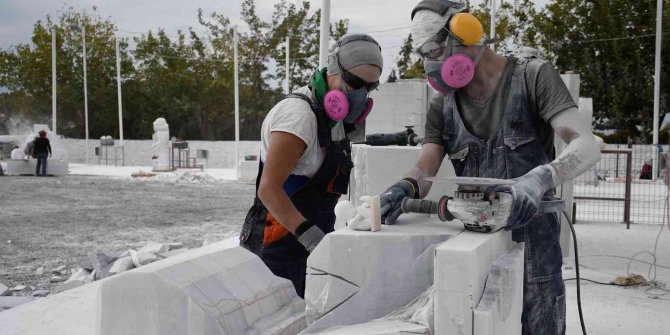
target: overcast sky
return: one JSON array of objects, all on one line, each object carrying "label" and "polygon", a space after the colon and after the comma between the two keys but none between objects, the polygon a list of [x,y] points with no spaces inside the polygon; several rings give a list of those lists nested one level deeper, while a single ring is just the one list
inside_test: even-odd
[{"label": "overcast sky", "polygon": [[[46,18],[47,13],[55,17],[58,11],[70,6],[80,10],[97,6],[98,12],[103,18],[107,17],[116,24],[121,31],[142,32],[164,28],[167,34],[174,34],[177,30],[191,27],[200,32],[205,30],[197,23],[197,10],[201,7],[206,15],[214,11],[228,16],[234,24],[239,22],[241,0],[76,0],[0,0],[0,48],[6,49],[15,44],[30,42],[33,26],[36,21]],[[402,41],[409,33],[410,17],[411,10],[418,0],[331,0],[331,20],[346,18],[350,20],[350,33],[370,32],[383,47],[385,68],[381,78],[385,79],[396,60]],[[272,13],[273,5],[280,0],[256,0],[257,11],[262,18],[269,19]],[[322,0],[312,0],[312,10],[320,8]],[[376,32],[400,27],[407,27],[400,30]],[[537,5],[545,3],[549,0],[536,0]],[[299,0],[288,0],[297,4]],[[123,33],[119,36],[130,36]]]}]

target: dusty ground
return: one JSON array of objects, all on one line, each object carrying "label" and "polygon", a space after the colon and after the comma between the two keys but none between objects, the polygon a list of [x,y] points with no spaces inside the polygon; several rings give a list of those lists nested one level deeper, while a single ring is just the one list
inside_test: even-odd
[{"label": "dusty ground", "polygon": [[[202,246],[203,240],[216,240],[238,231],[253,197],[254,185],[240,182],[217,182],[209,184],[196,184],[73,175],[58,178],[12,177],[0,177],[0,282],[9,287],[21,284],[38,288],[53,288],[59,284],[50,284],[51,270],[65,264],[69,269],[77,268],[79,263],[98,248],[107,251],[125,250],[129,248],[137,249],[151,241],[162,242],[181,242],[190,248]],[[42,275],[37,275],[35,270],[41,266],[47,271]]]}]

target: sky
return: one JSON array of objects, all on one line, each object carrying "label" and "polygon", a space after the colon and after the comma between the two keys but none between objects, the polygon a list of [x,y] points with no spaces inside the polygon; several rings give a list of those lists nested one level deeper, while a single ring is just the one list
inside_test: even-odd
[{"label": "sky", "polygon": [[[197,23],[197,9],[202,8],[205,14],[216,12],[226,15],[234,24],[240,22],[241,0],[119,0],[0,0],[0,48],[5,49],[20,43],[29,43],[33,26],[38,20],[44,20],[47,14],[57,16],[58,11],[68,7],[84,10],[96,6],[100,15],[116,23],[119,30],[131,32],[145,32],[163,27],[168,35],[192,27],[198,32],[206,31]],[[397,58],[403,40],[409,34],[410,16],[411,10],[418,1],[396,0],[331,0],[331,21],[347,18],[350,22],[349,33],[369,32],[382,45],[385,67],[382,76],[383,80],[387,77]],[[278,0],[256,0],[257,11],[262,18],[269,19]],[[313,11],[321,7],[322,0],[311,0]],[[550,0],[536,0],[536,6],[544,4]],[[119,36],[130,37],[129,33],[120,33]],[[474,7],[480,1],[471,1]],[[299,0],[288,0],[298,4]]]}]

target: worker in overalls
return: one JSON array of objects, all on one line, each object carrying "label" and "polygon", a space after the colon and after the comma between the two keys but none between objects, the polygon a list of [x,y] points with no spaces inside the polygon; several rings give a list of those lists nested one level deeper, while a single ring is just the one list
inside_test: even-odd
[{"label": "worker in overalls", "polygon": [[[549,64],[537,59],[517,59],[496,54],[487,45],[490,41],[484,36],[482,25],[462,4],[443,0],[427,0],[419,3],[412,12],[412,34],[415,50],[423,59],[427,81],[439,94],[431,101],[428,111],[423,145],[415,166],[400,180],[381,195],[382,214],[385,224],[393,224],[401,213],[400,204],[404,197],[421,198],[428,194],[432,183],[423,178],[435,176],[446,155],[451,162],[457,176],[515,179],[516,185],[504,189],[512,194],[514,200],[506,229],[511,230],[514,242],[525,242],[524,294],[522,320],[523,335],[565,334],[565,290],[561,272],[562,256],[559,240],[560,228],[558,214],[547,214],[536,216],[542,197],[551,194],[556,186],[585,172],[600,159],[600,150],[588,123],[582,122],[575,103],[556,70]],[[553,140],[555,133],[569,145],[555,158]]]},{"label": "worker in overalls", "polygon": [[328,67],[318,71],[312,76],[308,85],[300,88],[288,95],[269,112],[262,124],[260,163],[256,184],[256,196],[245,220],[240,236],[241,245],[259,256],[275,275],[292,280],[299,297],[304,295],[307,257],[327,233],[334,231],[334,208],[340,196],[347,193],[350,172],[352,167],[350,142],[345,135],[365,119],[372,107],[371,91],[377,88],[383,65],[380,46],[371,36],[361,34],[344,36],[329,57]]}]

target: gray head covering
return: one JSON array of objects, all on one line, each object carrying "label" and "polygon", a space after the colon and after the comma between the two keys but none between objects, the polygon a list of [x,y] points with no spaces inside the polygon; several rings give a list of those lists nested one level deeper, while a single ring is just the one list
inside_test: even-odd
[{"label": "gray head covering", "polygon": [[[336,48],[330,55],[327,71],[328,75],[340,74],[340,65],[344,70],[348,70],[356,66],[367,64],[376,66],[383,70],[383,61],[379,44],[371,36],[364,34],[346,35],[341,39]],[[338,64],[338,57],[339,59],[339,67]]]}]

